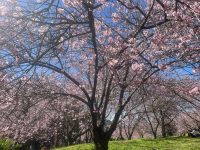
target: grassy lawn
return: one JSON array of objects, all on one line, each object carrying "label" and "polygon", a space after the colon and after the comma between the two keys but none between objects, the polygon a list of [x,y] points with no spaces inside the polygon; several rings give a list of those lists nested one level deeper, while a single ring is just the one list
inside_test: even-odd
[{"label": "grassy lawn", "polygon": [[[141,139],[125,141],[113,141],[109,142],[109,150],[200,150],[200,138],[179,137],[178,137],[174,137],[170,138],[161,139],[163,138],[161,138],[156,140],[152,139]],[[76,145],[63,148],[58,148],[54,150],[92,150],[94,149],[94,145],[92,144],[79,144],[81,145]]]}]

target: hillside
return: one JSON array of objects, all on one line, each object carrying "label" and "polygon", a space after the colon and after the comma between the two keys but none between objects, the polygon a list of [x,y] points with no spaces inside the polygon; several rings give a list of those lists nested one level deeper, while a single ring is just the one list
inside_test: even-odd
[{"label": "hillside", "polygon": [[[170,138],[160,139],[153,140],[155,139],[141,139],[125,141],[111,141],[109,144],[109,150],[200,150],[200,138],[179,137],[178,137],[174,137]],[[93,144],[79,144],[81,145],[76,145],[62,148],[58,148],[54,150],[93,150],[94,148]]]}]

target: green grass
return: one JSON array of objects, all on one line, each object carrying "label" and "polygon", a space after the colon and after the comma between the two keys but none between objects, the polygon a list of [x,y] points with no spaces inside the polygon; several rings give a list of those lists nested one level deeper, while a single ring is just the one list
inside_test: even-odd
[{"label": "green grass", "polygon": [[[178,137],[173,137],[169,138],[162,139],[164,138],[162,138],[154,140],[155,139],[141,139],[125,141],[113,141],[109,142],[109,150],[200,150],[200,138],[179,137]],[[81,145],[76,145],[62,148],[58,148],[54,150],[94,150],[94,145],[92,144],[79,144]]]},{"label": "green grass", "polygon": [[0,150],[19,150],[20,149],[20,145],[19,144],[15,144],[14,141],[7,139],[0,139]]}]

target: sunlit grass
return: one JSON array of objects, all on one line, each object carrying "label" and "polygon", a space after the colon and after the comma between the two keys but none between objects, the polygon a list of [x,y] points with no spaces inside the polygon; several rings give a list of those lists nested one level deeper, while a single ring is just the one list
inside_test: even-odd
[{"label": "sunlit grass", "polygon": [[[179,137],[178,137],[173,137],[169,138],[162,139],[164,138],[162,138],[154,140],[155,139],[141,139],[125,141],[113,141],[109,142],[109,150],[200,150],[200,138]],[[79,144],[81,145],[76,145],[62,148],[58,148],[55,150],[94,150],[94,145],[92,144]]]}]

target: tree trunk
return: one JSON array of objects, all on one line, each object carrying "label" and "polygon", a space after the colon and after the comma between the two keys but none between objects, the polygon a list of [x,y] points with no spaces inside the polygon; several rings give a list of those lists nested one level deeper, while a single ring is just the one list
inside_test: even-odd
[{"label": "tree trunk", "polygon": [[[56,133],[55,132],[53,139],[53,147],[57,147],[58,145],[58,137],[57,133]],[[57,132],[57,129],[56,131]]]},{"label": "tree trunk", "polygon": [[162,128],[162,137],[165,138],[166,137],[166,133],[165,126],[163,123]]},{"label": "tree trunk", "polygon": [[74,141],[74,140],[70,135],[68,138],[68,145],[73,145]]},{"label": "tree trunk", "polygon": [[107,134],[103,133],[105,132],[99,131],[94,131],[94,138],[95,150],[108,150],[108,143],[110,138],[108,138]]},{"label": "tree trunk", "polygon": [[107,139],[98,139],[100,140],[95,140],[94,142],[95,146],[95,150],[108,150],[108,144],[109,140]]},{"label": "tree trunk", "polygon": [[162,137],[166,137],[166,133],[165,124],[165,120],[164,115],[161,110],[161,128],[162,132],[161,130],[162,134]]},{"label": "tree trunk", "polygon": [[153,132],[154,139],[157,139],[157,133],[155,132]]},{"label": "tree trunk", "polygon": [[94,141],[95,146],[95,150],[108,150],[108,144],[109,140],[107,140],[103,139],[103,140]]},{"label": "tree trunk", "polygon": [[124,138],[122,132],[122,128],[123,127],[119,126],[119,131],[120,137],[119,138],[120,140],[124,140]]},{"label": "tree trunk", "polygon": [[132,135],[129,135],[128,138],[128,140],[131,140],[132,139]]},{"label": "tree trunk", "polygon": [[91,132],[90,130],[86,132],[85,137],[85,142],[87,143],[91,143],[93,141],[92,130]]}]

